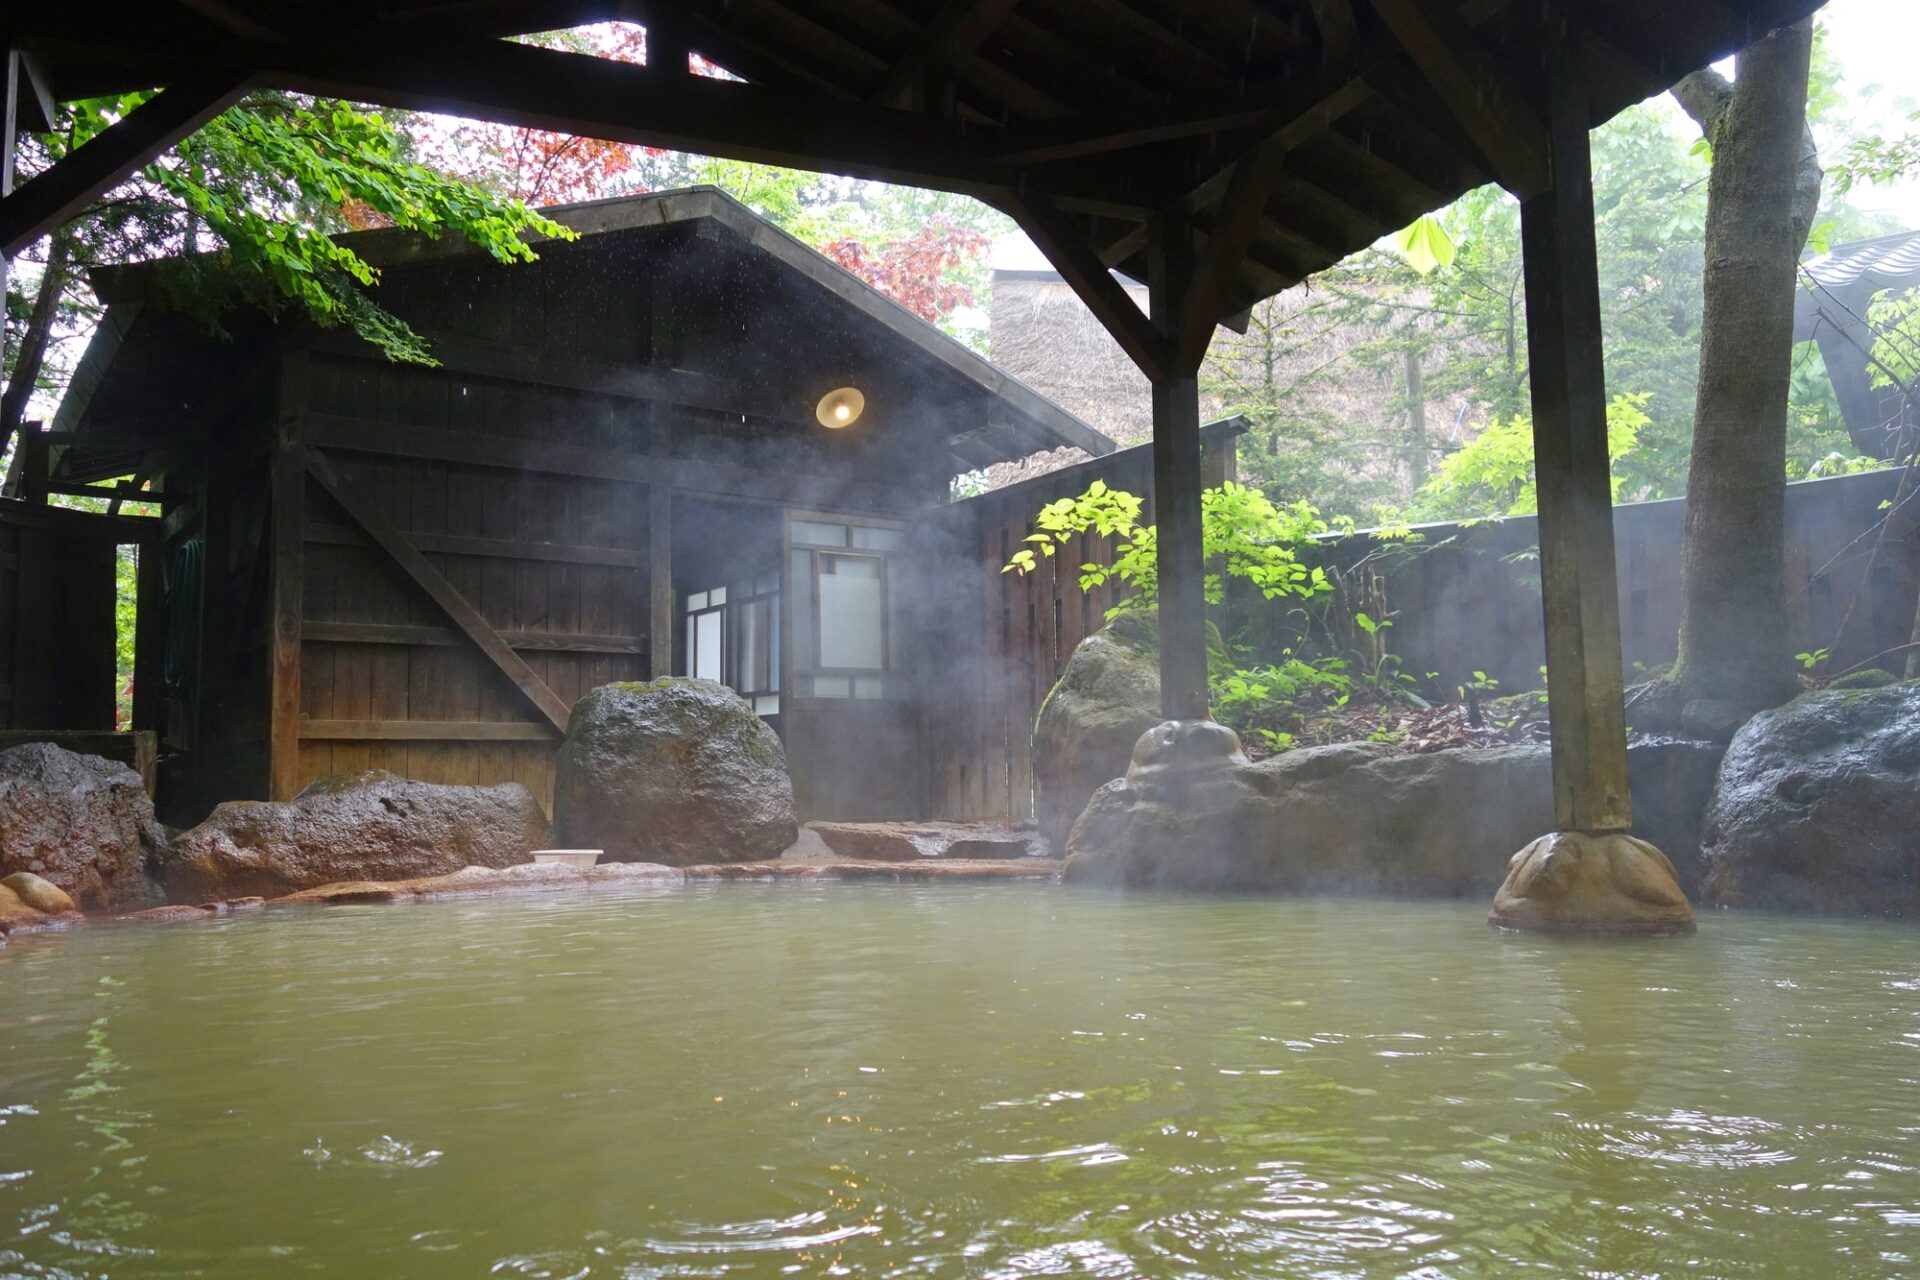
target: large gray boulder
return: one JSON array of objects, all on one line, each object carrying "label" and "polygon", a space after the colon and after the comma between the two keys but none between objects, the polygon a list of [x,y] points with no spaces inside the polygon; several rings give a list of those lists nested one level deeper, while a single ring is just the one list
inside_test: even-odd
[{"label": "large gray boulder", "polygon": [[18,872],[34,873],[66,893],[85,912],[145,906],[159,899],[149,876],[149,863],[162,855],[167,843],[139,776],[124,765],[100,757],[75,753],[49,743],[28,743],[0,752],[0,878]]},{"label": "large gray boulder", "polygon": [[1714,904],[1814,912],[1911,915],[1920,912],[1920,682],[1907,681],[1880,688],[1811,693],[1754,717],[1736,734],[1721,765],[1705,822],[1705,897]]},{"label": "large gray boulder", "polygon": [[503,867],[531,861],[531,851],[546,844],[546,818],[529,790],[517,782],[484,787],[426,783],[375,770],[319,779],[288,803],[245,801],[221,803],[204,822],[179,836],[164,864],[163,879],[171,901],[197,903],[255,896],[273,898],[338,881],[401,880],[448,874],[467,866]]},{"label": "large gray boulder", "polygon": [[[1545,746],[1525,745],[1406,754],[1383,744],[1351,743],[1290,751],[1249,763],[1230,731],[1208,722],[1162,725],[1141,739],[1126,778],[1102,787],[1068,837],[1068,879],[1184,889],[1242,889],[1422,896],[1492,896],[1515,853],[1554,829],[1550,756]],[[1665,742],[1637,745],[1628,752],[1638,820],[1634,832],[1670,854],[1682,885],[1689,883],[1697,865],[1699,820],[1719,750],[1707,743]]]},{"label": "large gray boulder", "polygon": [[[1162,720],[1158,659],[1158,617],[1153,609],[1129,608],[1115,615],[1104,627],[1077,644],[1058,682],[1043,702],[1036,721],[1031,750],[1039,828],[1054,850],[1064,849],[1071,827],[1100,786],[1125,774],[1139,736]],[[1210,652],[1215,661],[1225,657],[1218,631],[1208,624]]]},{"label": "large gray boulder", "polygon": [[736,692],[714,681],[668,678],[645,683],[617,683],[595,688],[577,702],[556,766],[554,813],[559,837],[567,847],[603,848],[607,860],[685,865],[774,859],[798,837],[791,782],[780,739]]}]

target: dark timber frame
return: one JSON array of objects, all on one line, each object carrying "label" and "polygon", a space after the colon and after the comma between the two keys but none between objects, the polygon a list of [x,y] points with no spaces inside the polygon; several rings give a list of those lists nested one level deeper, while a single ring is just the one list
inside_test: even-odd
[{"label": "dark timber frame", "polygon": [[[1015,215],[1153,384],[1167,714],[1205,715],[1196,370],[1215,326],[1479,183],[1497,180],[1522,198],[1559,824],[1568,829],[1616,829],[1629,820],[1624,751],[1586,129],[1818,6],[1820,0],[1537,0],[1122,0],[1047,9],[1006,0],[753,0],[481,0],[452,12],[394,0],[240,0],[172,5],[104,0],[85,6],[37,4],[2,21],[10,159],[18,105],[163,84],[163,93],[46,172],[0,196],[0,248],[9,256],[254,83],[965,192]],[[664,66],[639,67],[514,43],[505,37],[622,17],[655,26]],[[1142,316],[1107,271],[1149,279],[1154,316]],[[698,52],[738,73],[746,84],[689,76],[684,53]]]}]

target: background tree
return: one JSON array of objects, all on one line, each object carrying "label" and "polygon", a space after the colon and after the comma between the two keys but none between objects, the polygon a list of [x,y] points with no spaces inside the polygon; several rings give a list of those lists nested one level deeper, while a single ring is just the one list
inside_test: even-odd
[{"label": "background tree", "polygon": [[[1433,519],[1487,516],[1497,509],[1473,505],[1487,490],[1426,484],[1452,453],[1527,412],[1527,371],[1517,204],[1495,187],[1472,191],[1433,218],[1452,257],[1424,260],[1387,240],[1255,309],[1247,336],[1220,335],[1202,378],[1225,412],[1244,412],[1255,425],[1242,454],[1242,474],[1278,499],[1306,498],[1323,509],[1375,520],[1410,514]],[[1691,452],[1703,307],[1703,247],[1710,167],[1707,146],[1677,106],[1663,99],[1631,108],[1594,132],[1593,146],[1608,384],[1646,415],[1631,454],[1615,458],[1621,500],[1673,497],[1685,491]],[[1816,347],[1808,342],[1794,353],[1786,466],[1797,479],[1858,465]],[[1858,238],[1892,229],[1836,200],[1821,213],[1821,230],[1834,239]],[[1837,68],[1824,63],[1811,91],[1815,105],[1837,100]]]},{"label": "background tree", "polygon": [[1819,208],[1822,175],[1806,116],[1812,25],[1803,21],[1761,39],[1738,56],[1735,82],[1708,68],[1681,81],[1674,93],[1711,142],[1713,159],[1705,233],[1704,306],[1682,559],[1683,594],[1678,659],[1659,700],[1672,707],[1706,699],[1739,716],[1780,702],[1797,690],[1787,638],[1784,586],[1784,513],[1793,316],[1797,263]]}]

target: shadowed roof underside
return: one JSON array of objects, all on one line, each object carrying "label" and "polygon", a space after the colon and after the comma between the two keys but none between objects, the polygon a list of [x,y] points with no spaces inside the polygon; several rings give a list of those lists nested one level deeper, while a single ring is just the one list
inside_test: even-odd
[{"label": "shadowed roof underside", "polygon": [[[1207,310],[1224,320],[1492,179],[1524,194],[1547,183],[1541,102],[1542,11],[1537,0],[516,0],[99,0],[88,5],[39,5],[9,21],[59,99],[148,85],[262,84],[965,192],[1011,211],[1065,271],[1103,278],[1105,266],[1144,278],[1148,221],[1167,210],[1190,217],[1200,255],[1223,219],[1234,219],[1236,177],[1261,193],[1245,261]],[[1820,0],[1591,0],[1584,6],[1584,90],[1594,124],[1817,7]],[[641,67],[513,43],[502,38],[618,18],[647,25],[657,67]],[[684,75],[684,51],[696,51],[745,78],[745,85]]]}]

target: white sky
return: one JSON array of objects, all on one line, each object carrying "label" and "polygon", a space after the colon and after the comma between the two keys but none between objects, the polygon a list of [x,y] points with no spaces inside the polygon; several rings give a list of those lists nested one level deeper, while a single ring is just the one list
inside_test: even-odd
[{"label": "white sky", "polygon": [[[1829,0],[1819,19],[1826,34],[1827,48],[1841,72],[1840,90],[1844,101],[1839,111],[1861,132],[1895,136],[1920,125],[1905,126],[1905,117],[1920,106],[1920,0]],[[1864,211],[1891,213],[1907,227],[1920,227],[1920,182],[1918,178],[1895,188],[1855,187],[1849,202]],[[991,264],[998,269],[1049,269],[1044,256],[1022,233],[1014,232],[995,241]],[[1731,64],[1722,68],[1731,75]]]}]

